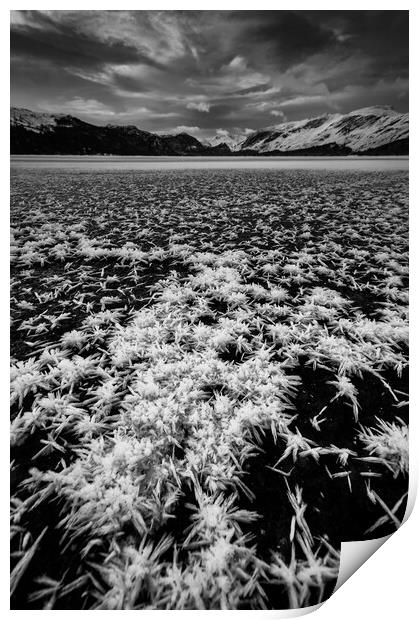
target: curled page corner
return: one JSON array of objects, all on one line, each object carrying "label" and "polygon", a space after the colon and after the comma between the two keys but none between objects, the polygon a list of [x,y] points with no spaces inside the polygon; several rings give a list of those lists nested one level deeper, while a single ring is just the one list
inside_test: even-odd
[{"label": "curled page corner", "polygon": [[375,539],[360,541],[342,542],[341,547],[340,564],[338,577],[334,591],[335,592],[374,554],[392,535],[391,533],[390,535]]},{"label": "curled page corner", "polygon": [[406,509],[403,520],[402,524],[405,523],[410,516],[413,510],[415,503],[417,495],[418,487],[418,482],[416,476],[410,475],[409,478],[409,486],[407,502]]},{"label": "curled page corner", "polygon": [[[275,620],[282,619],[299,618],[307,615],[312,613],[317,610],[323,605],[325,601],[311,606],[295,608],[296,609],[282,609],[257,611],[241,611],[241,619],[246,618],[249,620],[255,617],[254,614],[257,613],[263,613],[264,620]],[[249,614],[245,616],[242,615]]]}]

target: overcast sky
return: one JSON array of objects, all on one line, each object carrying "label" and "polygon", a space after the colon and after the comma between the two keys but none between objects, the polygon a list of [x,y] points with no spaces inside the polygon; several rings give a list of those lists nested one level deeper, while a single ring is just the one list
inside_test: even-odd
[{"label": "overcast sky", "polygon": [[69,113],[96,124],[134,124],[143,129],[161,132],[185,130],[201,138],[224,130],[241,133],[281,122],[314,116],[327,112],[344,112],[371,105],[391,105],[398,111],[408,111],[408,11],[242,11],[13,11],[11,17],[11,105],[42,111]]}]

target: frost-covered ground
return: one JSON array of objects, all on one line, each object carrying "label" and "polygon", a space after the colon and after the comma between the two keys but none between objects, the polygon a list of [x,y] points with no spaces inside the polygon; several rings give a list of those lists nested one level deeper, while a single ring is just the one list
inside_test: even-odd
[{"label": "frost-covered ground", "polygon": [[340,541],[379,537],[394,531],[402,521],[407,495],[407,173],[278,171],[51,172],[19,170],[12,174],[12,604],[13,608],[132,609],[263,609],[305,606],[319,602],[333,590],[339,567]]}]

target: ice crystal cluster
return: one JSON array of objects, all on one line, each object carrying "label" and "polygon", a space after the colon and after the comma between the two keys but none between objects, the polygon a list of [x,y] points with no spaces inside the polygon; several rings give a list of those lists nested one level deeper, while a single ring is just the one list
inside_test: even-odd
[{"label": "ice crystal cluster", "polygon": [[16,172],[12,179],[12,349],[11,390],[12,418],[12,603],[15,608],[76,609],[265,609],[316,604],[332,591],[338,574],[340,541],[381,536],[400,526],[406,501],[408,464],[407,409],[407,179],[404,173],[274,172],[260,170],[120,173]]}]

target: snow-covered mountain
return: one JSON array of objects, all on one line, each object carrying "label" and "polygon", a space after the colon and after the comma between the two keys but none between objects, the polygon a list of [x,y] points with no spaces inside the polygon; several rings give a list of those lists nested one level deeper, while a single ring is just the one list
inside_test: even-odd
[{"label": "snow-covered mountain", "polygon": [[11,152],[25,154],[103,154],[136,155],[284,155],[297,154],[301,155],[398,154],[407,154],[409,133],[408,114],[398,113],[389,107],[377,106],[365,108],[346,114],[327,114],[314,118],[278,124],[249,134],[249,130],[218,130],[216,136],[205,144],[188,134],[160,135],[142,130],[134,126],[121,126],[115,125],[97,126],[66,114],[49,114],[11,107]]},{"label": "snow-covered mountain", "polygon": [[232,152],[239,151],[242,143],[246,140],[247,136],[254,132],[248,129],[240,129],[230,130],[218,129],[215,136],[211,138],[207,141],[208,145],[214,147],[222,145],[227,145]]},{"label": "snow-covered mountain", "polygon": [[398,143],[400,146],[402,141],[407,141],[409,134],[409,121],[408,114],[401,114],[386,106],[375,106],[356,110],[347,114],[326,114],[315,118],[283,123],[252,133],[240,146],[242,150],[248,150],[263,154],[311,150],[319,149],[323,151],[327,148],[336,151],[362,153],[381,149],[387,145]]},{"label": "snow-covered mountain", "polygon": [[71,127],[77,124],[78,125],[83,124],[83,121],[69,115],[61,114],[54,114],[39,112],[35,112],[28,109],[12,107],[10,110],[11,126],[18,126],[37,133],[48,132],[52,130],[58,126],[63,127]]}]

